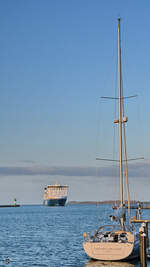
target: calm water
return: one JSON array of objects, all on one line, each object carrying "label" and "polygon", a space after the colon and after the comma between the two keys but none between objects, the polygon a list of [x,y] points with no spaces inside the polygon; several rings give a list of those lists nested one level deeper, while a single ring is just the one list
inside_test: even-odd
[{"label": "calm water", "polygon": [[[90,261],[88,257],[85,254],[82,245],[83,240],[82,235],[84,231],[90,231],[99,225],[104,223],[108,223],[108,216],[112,210],[110,206],[103,205],[99,206],[93,205],[68,205],[64,207],[27,206],[23,206],[18,208],[0,208],[0,266],[29,267],[34,266],[39,267],[43,266],[54,267],[68,266],[73,267],[77,266],[78,267],[82,266],[87,267],[110,266],[141,266],[138,262],[129,264],[123,263],[106,263]],[[150,218],[150,210],[142,212],[145,218]],[[147,265],[150,266],[150,261]]]}]

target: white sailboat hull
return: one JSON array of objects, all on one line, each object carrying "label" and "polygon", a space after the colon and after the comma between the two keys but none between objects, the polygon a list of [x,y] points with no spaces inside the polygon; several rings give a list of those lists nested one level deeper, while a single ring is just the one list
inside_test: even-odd
[{"label": "white sailboat hull", "polygon": [[86,253],[90,258],[98,260],[115,261],[130,259],[137,258],[139,255],[139,240],[137,236],[130,232],[115,231],[117,232],[113,232],[113,234],[120,236],[123,234],[127,237],[126,241],[121,240],[121,239],[116,242],[114,241],[112,242],[109,237],[108,237],[107,241],[103,242],[104,241],[97,242],[89,240],[85,240],[83,244],[84,249]]},{"label": "white sailboat hull", "polygon": [[134,248],[134,243],[118,243],[108,242],[110,243],[102,242],[84,242],[83,245],[85,251],[87,255],[93,259],[99,260],[116,261],[127,259],[132,253]]}]

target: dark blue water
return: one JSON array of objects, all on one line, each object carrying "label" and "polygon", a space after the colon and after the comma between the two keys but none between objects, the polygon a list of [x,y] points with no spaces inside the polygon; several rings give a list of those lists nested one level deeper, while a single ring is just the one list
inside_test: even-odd
[{"label": "dark blue water", "polygon": [[[112,211],[110,206],[103,205],[99,206],[93,205],[67,205],[63,207],[27,206],[23,206],[18,208],[0,208],[0,266],[19,267],[29,267],[33,266],[40,267],[59,267],[63,266],[78,267],[82,266],[86,267],[109,266],[140,266],[138,262],[129,264],[123,263],[111,263],[91,262],[84,252],[82,245],[83,239],[83,232],[90,231],[99,225],[106,224],[108,223],[108,216]],[[143,214],[146,218],[150,218],[150,209]]]}]

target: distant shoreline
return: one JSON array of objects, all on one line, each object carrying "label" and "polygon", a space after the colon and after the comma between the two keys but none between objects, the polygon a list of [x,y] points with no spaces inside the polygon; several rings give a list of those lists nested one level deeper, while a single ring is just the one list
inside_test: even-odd
[{"label": "distant shoreline", "polygon": [[[78,204],[96,204],[94,205],[103,204],[112,204],[116,205],[120,203],[120,202],[119,200],[115,201],[113,200],[109,200],[107,201],[69,201],[68,200],[67,205]],[[135,204],[142,203],[144,205],[150,205],[150,201],[131,201],[131,204]],[[127,201],[124,202],[127,204]]]}]

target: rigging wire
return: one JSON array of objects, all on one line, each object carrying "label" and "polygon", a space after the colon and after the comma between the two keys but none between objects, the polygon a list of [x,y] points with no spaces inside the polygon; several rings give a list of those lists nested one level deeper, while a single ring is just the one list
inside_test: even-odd
[{"label": "rigging wire", "polygon": [[[131,220],[130,203],[130,193],[129,188],[128,173],[127,158],[126,140],[125,127],[125,121],[123,124],[123,135],[124,151],[124,159],[125,157],[124,166],[124,175],[125,173],[124,177],[126,177],[126,185],[127,193],[128,205],[128,209],[129,223]],[[122,98],[122,110],[123,118],[125,117],[124,108],[124,102]],[[121,80],[121,84],[122,96],[123,94],[123,80]],[[121,71],[122,73],[122,68]]]},{"label": "rigging wire", "polygon": [[[96,154],[99,152],[97,151],[99,147],[99,138],[101,130],[100,125],[100,115],[98,115],[102,112],[101,111],[100,101],[98,101],[97,104],[97,115],[98,113],[97,122],[97,129],[96,144]],[[96,177],[98,177],[98,164],[96,164]]]}]

